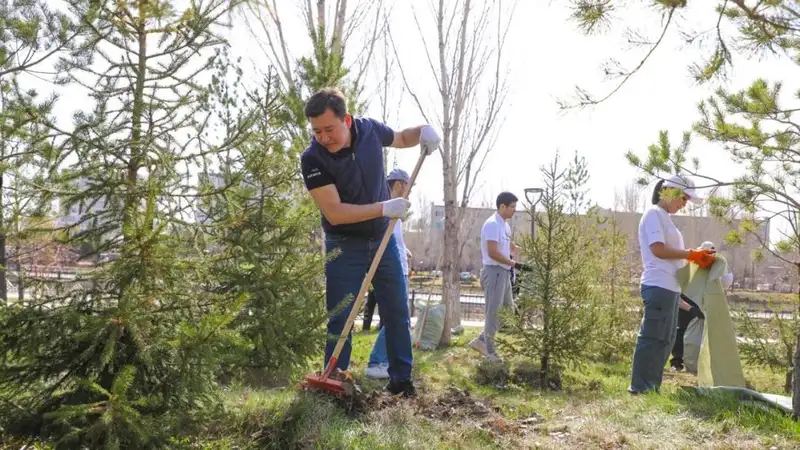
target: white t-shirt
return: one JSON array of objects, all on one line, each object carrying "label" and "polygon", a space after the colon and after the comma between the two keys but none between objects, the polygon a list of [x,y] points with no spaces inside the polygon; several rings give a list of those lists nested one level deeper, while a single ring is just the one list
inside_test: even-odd
[{"label": "white t-shirt", "polygon": [[499,266],[508,270],[512,267],[500,263],[489,257],[487,241],[494,241],[498,242],[498,249],[501,254],[507,258],[511,258],[510,250],[511,238],[511,230],[509,225],[497,212],[485,221],[481,231],[481,248],[482,262],[484,266]]},{"label": "white t-shirt", "polygon": [[649,245],[660,242],[671,248],[680,249],[685,249],[683,237],[681,233],[675,226],[669,214],[659,206],[655,205],[644,213],[640,221],[638,235],[643,265],[643,270],[640,284],[659,287],[675,292],[681,291],[676,272],[686,264],[684,259],[670,260],[661,259],[653,255]]},{"label": "white t-shirt", "polygon": [[408,258],[406,248],[403,237],[402,226],[401,220],[397,220],[393,230],[393,234],[397,243],[398,249],[400,256],[401,265],[403,269],[403,274],[407,277],[409,272],[408,265]]}]

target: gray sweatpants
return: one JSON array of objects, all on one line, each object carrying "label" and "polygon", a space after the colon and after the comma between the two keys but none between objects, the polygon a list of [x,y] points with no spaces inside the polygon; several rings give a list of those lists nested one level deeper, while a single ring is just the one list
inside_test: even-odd
[{"label": "gray sweatpants", "polygon": [[495,336],[499,326],[499,322],[497,313],[501,307],[509,307],[513,306],[510,271],[499,266],[491,265],[482,267],[480,275],[480,283],[484,293],[485,309],[485,323],[483,331],[478,338],[485,343],[488,354],[495,354],[494,336]]}]

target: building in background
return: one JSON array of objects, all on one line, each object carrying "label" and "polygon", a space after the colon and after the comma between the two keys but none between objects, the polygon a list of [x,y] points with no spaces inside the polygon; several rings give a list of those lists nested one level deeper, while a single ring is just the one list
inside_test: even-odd
[{"label": "building in background", "polygon": [[[765,291],[768,284],[771,290],[786,290],[786,286],[797,286],[792,280],[797,277],[784,262],[767,252],[763,252],[764,257],[761,261],[753,259],[753,253],[761,249],[761,242],[770,242],[769,222],[763,223],[758,236],[748,235],[741,246],[731,246],[725,243],[725,236],[740,226],[740,220],[734,220],[729,225],[714,217],[675,215],[674,221],[683,234],[687,247],[696,247],[706,240],[714,242],[719,252],[725,256],[734,275],[734,282],[742,288],[756,289],[760,284]],[[413,270],[439,270],[442,263],[444,223],[444,206],[431,204],[429,220],[420,220],[421,227],[407,229],[405,236],[406,244],[413,256],[411,264]],[[479,271],[481,266],[480,245],[480,229],[485,220],[496,211],[492,208],[478,208],[470,207],[464,213],[462,228],[464,239],[460,270],[475,273]],[[641,213],[618,212],[608,209],[599,209],[600,216],[614,219],[621,232],[628,236],[628,254],[625,260],[630,262],[632,280],[638,280],[640,268],[640,252],[637,236]],[[513,217],[510,223],[514,236],[530,233],[530,213],[520,208]]]},{"label": "building in background", "polygon": [[[58,207],[59,214],[55,220],[55,226],[59,228],[70,227],[73,233],[84,232],[88,230],[104,224],[107,219],[104,217],[103,213],[106,209],[106,200],[103,196],[98,198],[85,199],[80,202],[70,205],[62,205],[60,199]],[[89,189],[90,183],[86,177],[80,177],[75,180],[74,185],[78,191],[84,191]]]}]

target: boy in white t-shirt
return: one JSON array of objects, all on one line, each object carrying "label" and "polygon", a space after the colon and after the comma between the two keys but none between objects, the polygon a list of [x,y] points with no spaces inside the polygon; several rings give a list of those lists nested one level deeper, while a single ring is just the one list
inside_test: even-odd
[{"label": "boy in white t-shirt", "polygon": [[483,224],[480,237],[482,261],[482,267],[480,275],[480,283],[484,293],[485,322],[483,331],[479,336],[468,343],[469,347],[478,352],[490,361],[500,361],[495,348],[494,337],[499,327],[498,312],[501,308],[513,306],[511,279],[510,269],[526,269],[525,265],[515,262],[511,257],[521,250],[511,241],[511,229],[508,223],[515,213],[518,199],[515,195],[509,192],[501,192],[496,199],[496,211]]}]

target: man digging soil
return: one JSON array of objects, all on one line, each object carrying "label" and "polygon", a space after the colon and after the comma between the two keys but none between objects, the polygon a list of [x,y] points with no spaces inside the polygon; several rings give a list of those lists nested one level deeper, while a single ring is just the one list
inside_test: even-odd
[{"label": "man digging soil", "polygon": [[[310,97],[305,106],[305,115],[309,120],[314,137],[301,157],[301,167],[306,187],[322,214],[326,252],[336,254],[325,265],[327,311],[334,311],[342,301],[357,295],[391,218],[405,218],[411,203],[405,198],[390,198],[384,168],[383,147],[408,148],[421,144],[421,151],[430,154],[442,140],[430,125],[407,128],[397,133],[379,121],[366,118],[355,118],[348,114],[345,96],[336,88],[324,88]],[[396,241],[392,235],[383,254],[372,282],[376,294],[381,322],[385,328],[389,381],[387,388],[392,394],[417,395],[411,378],[412,364],[412,350],[409,330],[408,295]],[[328,335],[339,337],[352,307],[350,301],[347,307],[330,316],[327,328]],[[339,370],[348,370],[352,339],[349,334],[336,365]],[[337,341],[329,338],[326,343],[325,362],[329,361]]]}]

